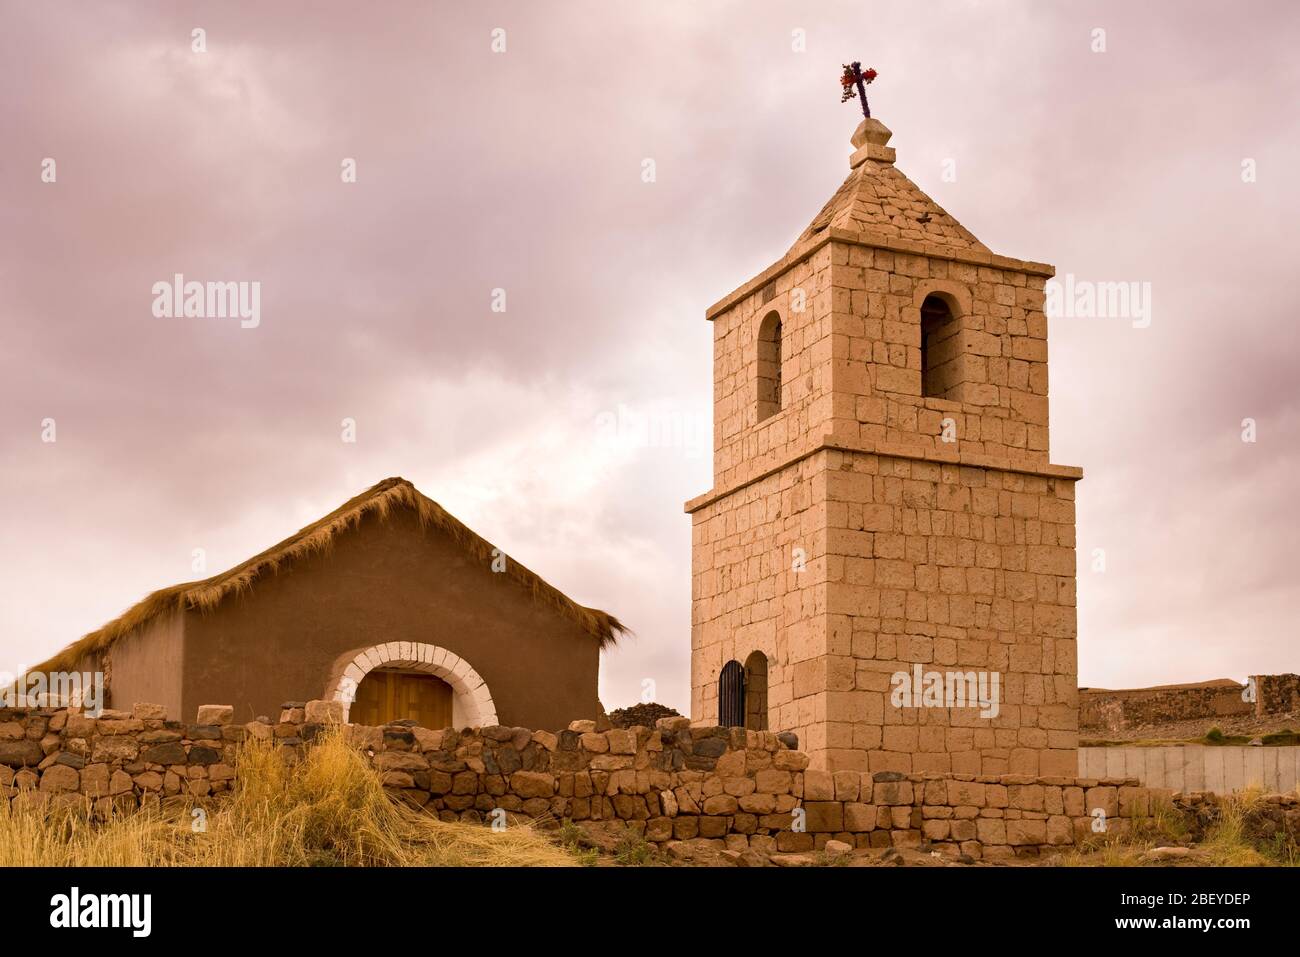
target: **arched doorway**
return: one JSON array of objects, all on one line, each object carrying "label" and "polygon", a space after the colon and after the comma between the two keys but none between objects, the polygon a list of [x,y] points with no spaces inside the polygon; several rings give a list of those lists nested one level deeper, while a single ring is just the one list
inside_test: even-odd
[{"label": "arched doorway", "polygon": [[453,723],[453,690],[450,684],[435,675],[398,669],[378,668],[367,673],[358,684],[350,712],[351,723],[373,726],[381,726],[401,719],[413,719],[422,727],[432,729],[451,727]]},{"label": "arched doorway", "polygon": [[724,665],[720,673],[718,699],[718,724],[723,727],[743,727],[745,722],[745,694],[744,690],[745,678],[744,669],[738,661],[731,660]]},{"label": "arched doorway", "polygon": [[744,725],[748,730],[763,731],[768,730],[768,663],[766,655],[760,651],[753,651],[746,660],[744,670],[745,716]]},{"label": "arched doorway", "polygon": [[[450,650],[432,644],[404,642],[389,642],[347,652],[336,660],[327,685],[327,696],[344,704],[344,722],[361,723],[352,715],[360,687],[369,675],[375,670],[433,676],[451,687],[451,721],[433,727],[486,727],[498,724],[495,702],[486,682],[469,663]],[[437,685],[423,690],[425,696],[438,694]],[[402,694],[419,696],[422,692],[417,688],[410,688]],[[383,685],[367,693],[383,696]]]}]

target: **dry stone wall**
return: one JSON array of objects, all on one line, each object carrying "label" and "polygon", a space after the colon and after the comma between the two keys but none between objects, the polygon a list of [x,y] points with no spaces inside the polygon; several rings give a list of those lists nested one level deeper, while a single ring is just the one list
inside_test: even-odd
[{"label": "dry stone wall", "polygon": [[1114,691],[1099,689],[1081,689],[1079,694],[1080,706],[1080,730],[1097,734],[1118,734],[1147,725],[1195,719],[1247,715],[1253,712],[1253,706],[1242,699],[1242,686],[1233,685],[1188,688]]},{"label": "dry stone wall", "polygon": [[1255,712],[1256,716],[1270,714],[1300,711],[1300,675],[1293,674],[1254,676],[1256,691]]},{"label": "dry stone wall", "polygon": [[300,743],[295,725],[232,726],[233,708],[202,708],[195,724],[167,721],[162,707],[142,703],[129,712],[106,710],[95,719],[75,711],[48,709],[0,709],[0,795],[15,803],[78,805],[89,802],[96,815],[159,804],[163,798],[184,795],[198,800],[223,793],[233,787],[236,746],[249,734]]},{"label": "dry stone wall", "polygon": [[[502,727],[432,730],[401,722],[383,727],[344,725],[346,740],[366,754],[392,796],[449,821],[490,821],[502,811],[554,828],[562,821],[618,821],[653,844],[704,837],[732,849],[752,848],[764,852],[814,850],[834,838],[859,847],[927,844],[942,852],[988,858],[1028,855],[1066,845],[1089,833],[1094,808],[1101,807],[1120,830],[1150,814],[1151,793],[1132,781],[814,770],[790,735],[692,726],[687,718],[665,718],[655,726],[597,731],[595,722],[577,722],[559,732]],[[105,711],[98,719],[60,709],[0,710],[0,794],[14,803],[90,806],[97,815],[159,805],[164,801],[217,799],[234,788],[238,746],[250,736],[300,751],[341,717],[336,701],[287,705],[278,721],[232,725],[233,708],[203,707],[195,724],[168,721],[158,706],[138,705],[130,712]]]},{"label": "dry stone wall", "polygon": [[[1268,794],[1239,808],[1241,829],[1248,840],[1258,846],[1275,846],[1300,845],[1300,794],[1294,792]],[[1191,792],[1174,795],[1171,806],[1180,813],[1189,826],[1189,838],[1199,842],[1222,820],[1224,804],[1216,795],[1206,792]]]},{"label": "dry stone wall", "polygon": [[1300,674],[1252,675],[1253,688],[1227,681],[1213,684],[1135,689],[1079,689],[1079,728],[1092,735],[1123,734],[1146,727],[1200,719],[1210,722],[1216,719],[1253,716],[1260,718],[1275,714],[1281,715],[1300,711]]}]

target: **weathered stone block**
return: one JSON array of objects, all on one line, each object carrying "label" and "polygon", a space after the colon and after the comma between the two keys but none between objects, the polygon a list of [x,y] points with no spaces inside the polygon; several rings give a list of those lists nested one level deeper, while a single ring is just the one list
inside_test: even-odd
[{"label": "weathered stone block", "polygon": [[809,769],[803,773],[803,798],[807,801],[830,801],[835,800],[835,784],[831,773],[825,771]]},{"label": "weathered stone block", "polygon": [[523,771],[518,771],[510,776],[510,785],[512,792],[525,799],[537,797],[551,798],[555,793],[556,783],[554,775],[546,773]]},{"label": "weathered stone block", "polygon": [[36,741],[25,740],[0,740],[0,764],[12,767],[37,766],[45,756],[43,749]]},{"label": "weathered stone block", "polygon": [[39,786],[41,791],[49,793],[70,792],[76,791],[80,785],[80,777],[79,772],[65,765],[56,764],[44,770],[41,776]]},{"label": "weathered stone block", "polygon": [[867,804],[851,802],[844,804],[843,810],[845,830],[852,832],[866,832],[875,829],[877,816],[875,806]]},{"label": "weathered stone block", "polygon": [[[313,700],[306,703],[304,717],[306,723],[315,724],[342,724],[344,719],[343,702],[334,700]],[[233,707],[230,714],[233,720]],[[230,723],[217,721],[212,723]]]},{"label": "weathered stone block", "polygon": [[1021,819],[1006,821],[1006,827],[1007,843],[1013,846],[1035,845],[1047,843],[1046,821]]},{"label": "weathered stone block", "polygon": [[805,802],[803,806],[806,813],[805,823],[807,831],[811,833],[826,832],[838,832],[844,830],[843,807],[842,803],[831,801]]},{"label": "weathered stone block", "polygon": [[197,712],[196,724],[203,725],[227,725],[233,723],[234,713],[233,705],[200,705]]}]

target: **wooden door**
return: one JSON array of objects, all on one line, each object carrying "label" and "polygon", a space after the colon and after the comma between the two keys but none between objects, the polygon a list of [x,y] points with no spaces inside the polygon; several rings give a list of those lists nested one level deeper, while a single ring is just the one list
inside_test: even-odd
[{"label": "wooden door", "polygon": [[356,697],[350,710],[349,719],[352,723],[373,726],[383,725],[399,719],[415,719],[420,726],[431,729],[440,729],[452,726],[452,687],[435,675],[387,670],[374,670],[367,674],[357,687]]}]

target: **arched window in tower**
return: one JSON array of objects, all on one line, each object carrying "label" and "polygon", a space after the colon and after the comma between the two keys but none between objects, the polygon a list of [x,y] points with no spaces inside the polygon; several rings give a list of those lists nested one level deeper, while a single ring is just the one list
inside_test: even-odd
[{"label": "arched window in tower", "polygon": [[947,300],[941,296],[932,294],[926,297],[921,306],[921,373],[922,397],[946,398],[950,389],[958,385],[959,365],[954,361],[957,357],[955,336],[958,331],[958,325]]},{"label": "arched window in tower", "polygon": [[778,412],[781,408],[782,324],[779,314],[773,310],[763,319],[759,329],[757,365],[757,420],[762,421]]},{"label": "arched window in tower", "polygon": [[746,658],[744,672],[745,708],[745,726],[748,730],[761,731],[768,731],[768,658],[762,651],[755,651]]},{"label": "arched window in tower", "polygon": [[745,723],[745,670],[738,661],[732,660],[724,664],[719,678],[718,695],[718,725],[724,727],[743,727]]}]

